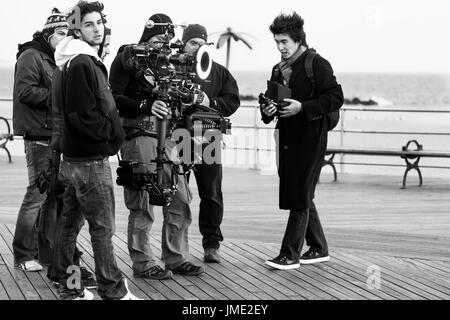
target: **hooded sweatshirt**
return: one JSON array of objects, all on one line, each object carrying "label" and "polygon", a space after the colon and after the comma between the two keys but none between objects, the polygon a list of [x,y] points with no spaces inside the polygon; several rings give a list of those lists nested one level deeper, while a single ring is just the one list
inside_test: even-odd
[{"label": "hooded sweatshirt", "polygon": [[58,83],[54,84],[53,90],[62,92],[60,99],[54,100],[54,104],[61,107],[61,133],[60,148],[66,159],[74,161],[97,160],[116,154],[124,141],[124,134],[112,94],[111,94],[107,79],[108,77],[106,68],[97,54],[96,50],[85,42],[68,36],[56,48],[55,57],[56,63],[61,72],[58,76]]}]

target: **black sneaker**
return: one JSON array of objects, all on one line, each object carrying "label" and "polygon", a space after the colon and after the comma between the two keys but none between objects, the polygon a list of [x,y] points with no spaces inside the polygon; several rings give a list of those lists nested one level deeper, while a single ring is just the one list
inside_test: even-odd
[{"label": "black sneaker", "polygon": [[173,274],[170,270],[166,270],[162,268],[158,265],[156,265],[143,272],[133,271],[133,274],[135,277],[142,278],[157,280],[161,280],[170,279],[172,278]]},{"label": "black sneaker", "polygon": [[83,285],[86,289],[96,289],[97,287],[97,283],[92,272],[88,271],[87,268],[83,267],[80,267],[81,275],[81,281]]},{"label": "black sneaker", "polygon": [[86,288],[82,289],[68,289],[66,286],[60,285],[57,291],[61,300],[93,300],[94,298],[94,294],[93,294],[88,290]]},{"label": "black sneaker", "polygon": [[205,272],[205,268],[202,266],[197,266],[188,261],[186,261],[179,266],[173,269],[172,270],[173,273],[188,276],[197,276]]},{"label": "black sneaker", "polygon": [[321,253],[317,251],[310,249],[301,256],[300,260],[300,264],[312,264],[322,262],[329,261],[329,257],[328,253]]},{"label": "black sneaker", "polygon": [[281,255],[271,260],[267,260],[265,263],[270,266],[277,269],[283,270],[296,269],[300,267],[300,264],[298,260],[292,260],[288,259],[286,255]]},{"label": "black sneaker", "polygon": [[204,262],[209,263],[220,263],[220,256],[218,250],[219,249],[212,248],[208,248],[204,250]]}]

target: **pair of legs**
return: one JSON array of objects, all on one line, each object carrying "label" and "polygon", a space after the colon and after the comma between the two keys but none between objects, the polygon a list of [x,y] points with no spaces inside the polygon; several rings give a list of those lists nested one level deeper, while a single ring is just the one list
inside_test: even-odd
[{"label": "pair of legs", "polygon": [[[188,184],[184,176],[179,175],[178,179],[177,190],[170,205],[163,208],[162,247],[162,253],[161,258],[167,269],[175,269],[189,260],[188,229],[192,221],[191,212],[189,205],[192,199]],[[149,197],[146,191],[126,187],[124,191],[125,203],[130,212],[128,224],[128,247],[133,266],[133,271],[139,275],[156,266],[164,267],[160,259],[155,256],[151,247],[151,239],[150,235],[152,226],[155,219],[153,206],[149,204]],[[155,172],[156,164],[151,162],[157,156],[157,140],[151,137],[141,136],[126,141],[121,150],[122,159],[141,163],[139,170],[143,173]],[[166,145],[166,159],[176,160],[175,142],[167,140]],[[171,165],[164,165],[164,182],[167,186],[171,185]]]},{"label": "pair of legs", "polygon": [[[13,242],[14,260],[16,265],[31,261],[37,257],[40,263],[45,264],[51,264],[53,255],[52,248],[53,244],[52,242],[56,217],[56,201],[54,197],[48,197],[47,193],[41,194],[38,188],[38,178],[40,173],[47,170],[52,155],[52,151],[48,141],[36,141],[24,140],[24,144],[28,173],[28,187],[18,214]],[[38,249],[36,253],[36,246]]]},{"label": "pair of legs", "polygon": [[311,201],[311,208],[300,210],[291,210],[289,217],[280,252],[280,255],[285,255],[288,259],[297,261],[300,259],[300,255],[305,238],[308,246],[313,250],[322,254],[328,254],[328,248],[326,239],[322,227],[315,205],[313,201]]},{"label": "pair of legs", "polygon": [[195,175],[197,185],[200,199],[199,218],[199,229],[203,237],[202,242],[203,249],[218,249],[223,238],[220,226],[222,222],[224,210],[222,190],[222,164],[202,164],[196,164],[193,170]]},{"label": "pair of legs", "polygon": [[63,212],[60,224],[60,244],[55,255],[54,272],[59,275],[65,275],[60,277],[60,287],[70,290],[78,290],[82,288],[73,288],[70,284],[71,274],[67,273],[69,267],[77,266],[74,257],[76,242],[84,216],[88,223],[94,256],[96,277],[98,286],[97,291],[102,299],[122,299],[128,292],[120,270],[117,266],[112,239],[115,231],[115,203],[112,176],[109,159],[96,161],[74,162],[62,161],[60,172],[63,181],[66,185],[64,196]]}]

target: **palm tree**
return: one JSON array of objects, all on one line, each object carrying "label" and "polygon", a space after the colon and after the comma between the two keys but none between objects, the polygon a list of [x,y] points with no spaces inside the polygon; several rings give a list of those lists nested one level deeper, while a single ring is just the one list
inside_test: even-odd
[{"label": "palm tree", "polygon": [[241,41],[251,50],[253,49],[249,42],[242,36],[242,33],[238,33],[233,31],[231,27],[228,27],[225,31],[220,34],[217,44],[217,49],[220,49],[226,42],[227,46],[226,63],[226,67],[228,70],[229,66],[230,55],[231,41],[232,39],[236,41]]}]

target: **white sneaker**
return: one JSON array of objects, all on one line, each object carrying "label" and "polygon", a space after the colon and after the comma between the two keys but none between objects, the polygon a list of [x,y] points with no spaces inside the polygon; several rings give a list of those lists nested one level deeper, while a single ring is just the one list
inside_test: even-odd
[{"label": "white sneaker", "polygon": [[127,290],[127,294],[122,298],[119,300],[145,300],[140,298],[139,298],[134,295],[129,291],[128,286],[127,279],[124,279],[124,283]]},{"label": "white sneaker", "polygon": [[93,300],[94,298],[94,294],[89,291],[90,290],[85,289],[84,290],[81,294],[81,295],[71,300]]},{"label": "white sneaker", "polygon": [[34,272],[41,271],[43,270],[43,266],[36,261],[35,260],[31,260],[22,263],[16,264],[15,267],[17,269],[28,272]]}]

